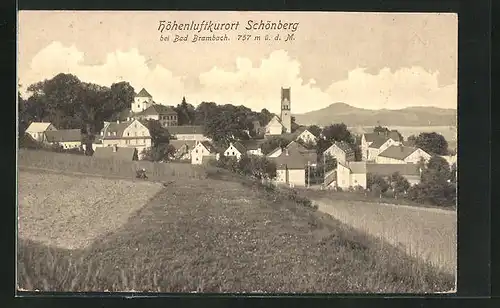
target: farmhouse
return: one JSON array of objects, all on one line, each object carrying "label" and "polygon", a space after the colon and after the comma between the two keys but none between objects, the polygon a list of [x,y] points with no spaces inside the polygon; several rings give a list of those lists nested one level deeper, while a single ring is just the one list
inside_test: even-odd
[{"label": "farmhouse", "polygon": [[198,164],[198,165],[207,163],[210,160],[217,159],[218,157],[217,151],[215,147],[208,141],[198,141],[195,146],[191,151],[191,163],[194,164]]},{"label": "farmhouse", "polygon": [[410,147],[401,145],[398,146],[391,146],[382,152],[375,158],[375,162],[379,164],[395,164],[418,163],[422,159],[428,161],[432,156],[419,148]]},{"label": "farmhouse", "polygon": [[363,162],[350,162],[346,164],[337,164],[337,180],[336,182],[337,186],[343,189],[347,189],[350,187],[360,186],[366,189],[367,187],[367,173],[376,174],[384,177],[388,177],[397,172],[407,179],[412,186],[420,182],[420,167],[416,164],[384,164],[370,163],[362,161]]},{"label": "farmhouse", "polygon": [[329,155],[335,158],[339,164],[340,163],[345,164],[346,162],[350,162],[355,160],[355,154],[353,149],[345,142],[336,142],[333,144],[327,149],[323,152],[323,155]]},{"label": "farmhouse", "polygon": [[96,148],[93,154],[93,157],[100,158],[111,158],[119,160],[129,161],[138,160],[138,152],[136,148],[119,147],[116,145],[109,147],[100,147]]},{"label": "farmhouse", "polygon": [[368,133],[362,135],[361,143],[362,159],[364,161],[374,161],[376,156],[377,156],[386,149],[390,146],[395,145],[400,145],[402,141],[399,137],[396,131],[388,133]]},{"label": "farmhouse", "polygon": [[138,120],[130,120],[132,121],[120,122],[121,121],[113,122],[105,122],[104,126],[100,133],[99,139],[103,147],[109,147],[115,145],[122,147],[136,148],[140,154],[145,148],[151,147],[152,141],[149,130],[144,123]]},{"label": "farmhouse", "polygon": [[290,133],[292,130],[291,102],[291,89],[281,88],[281,113],[280,117],[275,116],[269,121],[265,127],[265,135],[269,136],[270,135],[280,135],[283,133]]},{"label": "farmhouse", "polygon": [[240,142],[233,142],[235,143],[230,143],[229,147],[224,151],[224,156],[227,157],[234,157],[238,160],[240,159],[242,155],[246,154],[247,150]]},{"label": "farmhouse", "polygon": [[28,127],[26,130],[26,134],[27,133],[35,140],[41,142],[43,142],[45,138],[45,132],[49,131],[53,131],[57,130],[54,125],[48,122],[32,122]]},{"label": "farmhouse", "polygon": [[170,106],[159,104],[153,101],[153,97],[143,88],[134,98],[134,102],[132,103],[130,111],[128,116],[127,121],[134,119],[141,120],[158,120],[162,126],[173,126],[177,125],[178,121],[178,116],[174,109]]},{"label": "farmhouse", "polygon": [[65,149],[77,148],[81,147],[82,143],[82,135],[80,129],[66,129],[68,130],[63,130],[45,131],[45,142],[54,145],[59,145]]},{"label": "farmhouse", "polygon": [[293,186],[306,186],[305,169],[307,165],[307,159],[296,150],[290,150],[286,149],[283,153],[277,157],[271,158],[276,164],[277,169],[277,173],[276,182]]},{"label": "farmhouse", "polygon": [[171,126],[167,128],[169,132],[175,139],[180,140],[205,141],[209,141],[209,137],[208,139],[204,134],[203,126],[189,126],[185,125],[187,126]]}]

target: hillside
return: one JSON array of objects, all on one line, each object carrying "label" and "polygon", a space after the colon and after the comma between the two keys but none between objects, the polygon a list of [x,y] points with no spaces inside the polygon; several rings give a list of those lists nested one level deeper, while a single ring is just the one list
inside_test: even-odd
[{"label": "hillside", "polygon": [[410,107],[398,110],[390,110],[386,109],[376,110],[372,110],[353,107],[344,103],[334,103],[327,107],[322,109],[302,114],[295,114],[296,122],[305,125],[310,125],[315,124],[321,126],[325,126],[334,123],[338,123],[342,122],[349,126],[374,126],[379,124],[386,126],[448,126],[453,125],[456,121],[457,112],[453,109],[445,109],[434,107]]},{"label": "hillside", "polygon": [[[36,289],[48,291],[121,291],[126,290],[172,292],[352,292],[423,292],[444,291],[453,288],[454,280],[452,276],[407,256],[403,252],[376,239],[353,229],[310,208],[299,205],[275,192],[263,190],[242,180],[239,184],[236,177],[222,180],[213,174],[207,179],[180,178],[162,190],[133,213],[115,197],[128,188],[116,188],[117,180],[94,177],[91,181],[80,175],[68,183],[69,175],[63,178],[57,173],[37,173],[33,171],[21,173],[20,202],[24,209],[24,234],[33,236],[20,239],[18,253],[19,287],[26,289]],[[79,188],[78,179],[101,196],[95,205],[82,202],[72,202],[72,190]],[[76,227],[87,226],[87,246],[76,249],[63,248],[55,244],[74,239],[85,235]],[[52,186],[52,199],[50,211],[40,211],[40,201],[27,193],[43,195]],[[53,244],[37,241],[46,228],[42,228],[43,220],[51,220],[53,225],[47,237]],[[113,227],[110,231],[94,221],[94,217],[108,217],[106,224]],[[105,216],[99,213],[121,208],[121,214]],[[49,185],[37,185],[42,177]],[[57,220],[52,218],[51,213],[60,213]]]}]

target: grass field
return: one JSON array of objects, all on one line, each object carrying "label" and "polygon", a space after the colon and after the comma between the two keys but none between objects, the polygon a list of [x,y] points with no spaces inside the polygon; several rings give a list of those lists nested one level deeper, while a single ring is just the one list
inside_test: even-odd
[{"label": "grass field", "polygon": [[[454,288],[454,277],[408,256],[403,252],[375,238],[359,232],[320,212],[272,196],[258,188],[221,180],[180,178],[157,193],[143,206],[144,200],[155,193],[156,188],[145,182],[141,189],[151,190],[133,203],[126,198],[116,198],[116,180],[63,176],[53,173],[20,172],[19,198],[30,200],[29,193],[43,199],[47,195],[49,186],[58,191],[69,191],[77,187],[103,197],[99,206],[99,215],[86,213],[84,203],[89,205],[88,213],[93,211],[90,200],[50,197],[44,201],[30,201],[32,205],[44,208],[23,211],[20,203],[21,222],[18,249],[18,287],[26,290],[77,291],[104,291],[219,292],[406,292],[424,292],[447,291]],[[131,184],[124,181],[122,191],[131,191],[138,183]],[[40,227],[40,219],[51,220],[44,228]],[[74,245],[57,245],[69,242],[82,242]],[[97,236],[90,242],[90,233]],[[73,241],[81,236],[85,241]],[[48,184],[34,183],[41,180]],[[78,197],[84,193],[76,192]]]},{"label": "grass field", "polygon": [[340,221],[367,233],[381,238],[389,243],[400,247],[410,255],[428,262],[448,273],[455,275],[457,263],[457,219],[456,212],[430,208],[423,208],[363,202],[333,200],[327,199],[318,199],[319,210],[332,215]]}]

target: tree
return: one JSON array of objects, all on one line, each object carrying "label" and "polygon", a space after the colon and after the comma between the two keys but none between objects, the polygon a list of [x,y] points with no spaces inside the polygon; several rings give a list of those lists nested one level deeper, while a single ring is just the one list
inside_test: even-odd
[{"label": "tree", "polygon": [[113,83],[110,88],[111,96],[110,103],[105,106],[105,119],[109,119],[110,121],[123,120],[119,118],[121,112],[131,107],[132,103],[134,102],[135,92],[134,88],[128,82],[122,81],[124,82]]},{"label": "tree", "polygon": [[456,184],[457,182],[457,164],[455,163],[453,163],[451,167],[450,182]]},{"label": "tree", "polygon": [[262,109],[258,116],[258,119],[261,126],[263,126],[267,125],[269,121],[273,118],[274,114],[270,113],[266,108]]},{"label": "tree", "polygon": [[367,173],[367,188],[369,188],[374,194],[379,196],[381,198],[383,193],[385,193],[390,187],[389,183],[386,181],[385,177],[381,176],[377,174]]},{"label": "tree", "polygon": [[410,197],[411,199],[419,202],[428,203],[440,206],[455,205],[456,201],[456,184],[451,182],[452,174],[449,164],[445,159],[439,156],[432,156],[422,172],[421,178],[421,182],[410,190]]},{"label": "tree", "polygon": [[279,147],[283,148],[287,146],[291,141],[288,139],[281,136],[276,136],[266,140],[261,146],[261,150],[264,155],[268,154],[272,151]]},{"label": "tree", "polygon": [[321,128],[319,126],[315,125],[311,125],[306,129],[310,132],[315,136],[318,138],[320,137],[321,133]]},{"label": "tree", "polygon": [[175,147],[169,144],[159,144],[161,145],[151,147],[149,148],[145,148],[141,153],[143,161],[144,160],[156,162],[167,161],[173,159],[176,151]]},{"label": "tree", "polygon": [[421,133],[415,140],[415,146],[421,149],[430,154],[441,155],[447,155],[448,151],[448,143],[444,137],[437,133],[434,132],[430,133]]},{"label": "tree", "polygon": [[410,146],[415,146],[416,140],[417,137],[414,135],[410,135],[407,139],[407,145]]},{"label": "tree", "polygon": [[410,187],[410,184],[406,178],[402,176],[399,172],[396,172],[391,175],[390,181],[391,179],[391,186],[394,192],[395,199],[396,198],[397,198],[399,194],[403,194],[407,192]]},{"label": "tree", "polygon": [[344,123],[339,123],[341,124],[333,124],[328,126],[323,129],[322,133],[326,140],[327,140],[333,143],[333,142],[337,141],[339,142],[343,141],[353,145],[354,142],[353,137],[347,127]]},{"label": "tree", "polygon": [[193,125],[195,122],[196,111],[194,107],[190,104],[187,103],[185,97],[182,97],[182,102],[175,107],[174,108],[178,115],[178,125]]},{"label": "tree", "polygon": [[332,142],[322,138],[319,138],[316,143],[316,152],[319,158],[332,144]]},{"label": "tree", "polygon": [[166,144],[169,144],[171,137],[171,136],[167,128],[163,127],[159,121],[157,120],[147,120],[146,125],[149,130],[151,136],[152,142],[152,146],[155,147]]},{"label": "tree", "polygon": [[320,170],[324,170],[325,174],[326,173],[337,168],[337,159],[331,155],[327,153],[323,155],[325,156],[321,156],[322,158],[319,163],[318,165],[318,169]]}]

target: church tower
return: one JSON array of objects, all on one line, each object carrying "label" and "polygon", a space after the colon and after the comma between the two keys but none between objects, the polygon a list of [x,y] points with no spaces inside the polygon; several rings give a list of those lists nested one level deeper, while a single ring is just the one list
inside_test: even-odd
[{"label": "church tower", "polygon": [[281,88],[281,115],[280,119],[285,129],[285,133],[290,133],[291,131],[291,101],[290,97],[291,89],[289,88]]}]

